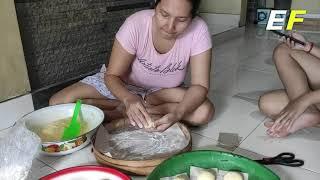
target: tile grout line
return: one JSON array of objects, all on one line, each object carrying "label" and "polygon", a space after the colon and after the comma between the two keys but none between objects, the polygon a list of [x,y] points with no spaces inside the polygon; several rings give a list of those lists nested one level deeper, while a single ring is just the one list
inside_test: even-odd
[{"label": "tile grout line", "polygon": [[[263,121],[263,122],[260,123],[247,137],[243,140],[241,142],[234,151],[231,152],[233,152],[238,148],[240,148],[240,145],[254,132],[261,124],[265,122],[268,118],[266,115]],[[310,172],[315,173],[320,175],[320,172],[312,171],[312,170],[301,167],[297,167],[299,168]],[[247,151],[251,151],[249,152],[256,153],[251,150],[244,149]]]},{"label": "tile grout line", "polygon": [[318,174],[320,175],[320,172],[318,172],[307,169],[300,167],[297,167],[302,169],[313,173]]},{"label": "tile grout line", "polygon": [[259,69],[258,68],[246,65],[240,65],[240,69],[245,70],[253,71],[258,72],[264,73],[267,74],[271,74],[269,75],[273,74],[275,74],[273,73],[277,71],[275,70],[274,72],[265,70]]},{"label": "tile grout line", "polygon": [[207,138],[214,141],[218,142],[219,141],[210,137],[205,136],[196,132],[193,132],[191,129],[191,133],[193,133],[200,136]]},{"label": "tile grout line", "polygon": [[39,158],[35,158],[38,160],[43,163],[47,166],[53,169],[53,170],[58,171],[58,170],[53,167],[49,164],[48,164],[40,159]]},{"label": "tile grout line", "polygon": [[244,65],[241,67],[239,67],[240,70],[244,70],[258,72],[270,75],[273,75],[275,73],[273,72],[272,72],[260,70],[256,68],[251,67]]},{"label": "tile grout line", "polygon": [[265,122],[265,120],[269,117],[265,116],[263,117],[265,117],[262,122],[257,125],[248,135],[248,136],[243,139],[237,147],[238,148],[240,148],[240,145],[254,132],[261,124]]}]

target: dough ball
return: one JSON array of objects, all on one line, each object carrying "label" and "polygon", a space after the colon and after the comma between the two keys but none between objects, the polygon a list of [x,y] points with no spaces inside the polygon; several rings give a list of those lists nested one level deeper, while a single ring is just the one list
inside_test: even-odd
[{"label": "dough ball", "polygon": [[155,123],[153,121],[149,121],[146,123],[148,123],[146,127],[144,128],[148,129],[155,128]]},{"label": "dough ball", "polygon": [[197,177],[197,180],[215,180],[216,179],[214,174],[211,173],[207,171],[201,171]]},{"label": "dough ball", "polygon": [[175,180],[188,180],[188,178],[187,178],[183,175],[180,175],[176,176],[172,179]]},{"label": "dough ball", "polygon": [[225,175],[224,176],[223,180],[244,180],[242,174],[238,172],[229,172]]}]

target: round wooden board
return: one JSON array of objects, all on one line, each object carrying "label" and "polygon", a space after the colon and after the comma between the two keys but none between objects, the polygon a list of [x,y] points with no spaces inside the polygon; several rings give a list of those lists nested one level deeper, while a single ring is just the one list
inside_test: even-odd
[{"label": "round wooden board", "polygon": [[100,152],[93,146],[93,152],[97,161],[101,164],[114,167],[120,170],[122,170],[130,172],[139,175],[147,175],[151,173],[153,169],[157,166],[163,161],[169,158],[174,155],[185,152],[190,151],[192,148],[192,140],[190,132],[187,127],[183,124],[182,123],[178,123],[178,124],[182,131],[185,135],[186,139],[189,141],[187,146],[183,149],[177,153],[169,155],[165,157],[154,159],[147,160],[143,160],[137,161],[139,160],[127,160],[117,159],[111,158],[105,155]]}]

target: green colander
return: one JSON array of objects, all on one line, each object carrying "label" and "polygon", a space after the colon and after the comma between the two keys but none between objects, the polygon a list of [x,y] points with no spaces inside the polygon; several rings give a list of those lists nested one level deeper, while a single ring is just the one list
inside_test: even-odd
[{"label": "green colander", "polygon": [[249,180],[281,180],[278,176],[269,169],[262,165],[254,161],[242,156],[230,153],[218,151],[208,150],[201,150],[199,151],[195,151],[189,152],[174,156],[164,161],[153,170],[151,174],[147,178],[147,180],[158,180],[163,177],[173,176],[178,174],[185,173],[189,175],[190,170],[190,166],[194,166],[204,168],[216,168],[227,171],[239,171],[244,172],[249,174]]}]

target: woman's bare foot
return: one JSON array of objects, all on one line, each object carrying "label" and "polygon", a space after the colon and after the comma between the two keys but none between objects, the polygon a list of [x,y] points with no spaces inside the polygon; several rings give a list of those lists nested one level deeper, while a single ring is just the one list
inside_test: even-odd
[{"label": "woman's bare foot", "polygon": [[320,113],[318,112],[306,112],[300,116],[293,124],[291,128],[292,129],[287,130],[286,128],[283,128],[277,131],[271,131],[270,129],[273,125],[274,122],[270,121],[264,123],[264,125],[268,128],[267,133],[269,135],[273,137],[285,137],[292,133],[293,133],[301,129],[312,127],[316,126],[320,124]]}]

